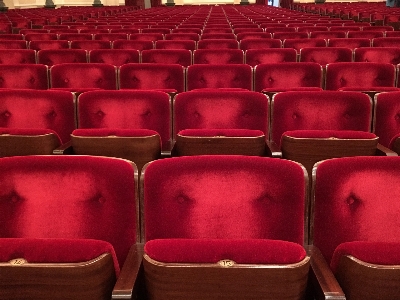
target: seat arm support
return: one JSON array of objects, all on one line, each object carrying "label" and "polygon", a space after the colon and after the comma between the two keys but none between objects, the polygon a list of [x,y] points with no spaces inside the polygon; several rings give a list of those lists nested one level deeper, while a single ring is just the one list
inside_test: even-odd
[{"label": "seat arm support", "polygon": [[131,248],[125,261],[113,290],[112,295],[112,299],[142,299],[143,294],[144,282],[143,265],[142,263],[144,251],[144,244],[134,244]]},{"label": "seat arm support", "polygon": [[310,278],[314,296],[318,300],[345,300],[346,298],[344,293],[331,270],[328,264],[320,251],[317,247],[311,245],[305,247],[307,253],[310,257],[311,267],[310,273]]},{"label": "seat arm support", "polygon": [[394,151],[393,151],[386,147],[381,144],[378,143],[376,153],[377,156],[398,156],[398,154]]},{"label": "seat arm support", "polygon": [[278,145],[275,142],[271,141],[267,141],[267,149],[268,147],[272,157],[277,158],[282,158],[282,152]]},{"label": "seat arm support", "polygon": [[68,155],[73,154],[72,142],[70,141],[66,142],[68,143],[63,144],[59,147],[53,150],[53,155]]}]

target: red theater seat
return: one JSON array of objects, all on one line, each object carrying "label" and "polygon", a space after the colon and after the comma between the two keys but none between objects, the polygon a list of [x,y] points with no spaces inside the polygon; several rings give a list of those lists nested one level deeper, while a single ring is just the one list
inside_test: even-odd
[{"label": "red theater seat", "polygon": [[48,70],[47,66],[39,64],[0,64],[0,88],[15,89],[30,89],[43,90],[48,89],[49,84],[48,81]]},{"label": "red theater seat", "polygon": [[36,51],[29,49],[0,49],[0,64],[35,64],[36,62]]},{"label": "red theater seat", "polygon": [[260,64],[269,63],[296,62],[297,60],[297,53],[295,49],[289,48],[272,48],[268,49],[252,49],[246,50],[245,55],[245,63],[250,65],[253,67]]},{"label": "red theater seat", "polygon": [[143,50],[141,54],[142,63],[155,63],[174,64],[178,64],[186,67],[192,64],[192,53],[190,50],[182,49],[153,49],[149,50]]},{"label": "red theater seat", "polygon": [[239,47],[239,42],[233,39],[206,39],[204,40],[200,40],[198,43],[197,48],[200,49],[238,49]]},{"label": "red theater seat", "polygon": [[110,64],[116,66],[120,66],[124,64],[131,63],[139,63],[139,50],[129,49],[94,49],[89,51],[89,63],[105,63]]},{"label": "red theater seat", "polygon": [[396,65],[400,63],[400,48],[388,47],[371,47],[367,48],[356,48],[354,51],[354,62],[367,62],[386,63],[390,63]]},{"label": "red theater seat", "polygon": [[198,49],[193,52],[193,64],[244,64],[244,54],[243,50],[237,49]]},{"label": "red theater seat", "polygon": [[308,47],[300,49],[300,59],[299,57],[300,62],[314,62],[318,63],[323,66],[329,63],[338,62],[353,62],[353,53],[352,49],[348,48],[336,47]]},{"label": "red theater seat", "polygon": [[43,50],[39,50],[37,54],[38,63],[43,64],[48,66],[52,66],[56,64],[65,63],[87,63],[87,54],[86,50],[80,49],[45,49]]}]

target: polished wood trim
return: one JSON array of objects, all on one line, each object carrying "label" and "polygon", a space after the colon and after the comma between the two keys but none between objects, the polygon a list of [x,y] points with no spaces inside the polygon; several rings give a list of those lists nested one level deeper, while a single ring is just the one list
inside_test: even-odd
[{"label": "polished wood trim", "polygon": [[310,278],[312,289],[312,293],[317,300],[345,300],[346,298],[343,291],[340,286],[332,272],[328,264],[319,249],[314,246],[310,245],[305,247],[308,255],[311,257],[311,267]]},{"label": "polished wood trim", "polygon": [[51,132],[47,134],[39,135],[18,135],[6,134],[0,135],[0,157],[12,156],[29,155],[48,155],[53,153],[53,150],[60,146],[60,142],[57,136]]},{"label": "polished wood trim", "polygon": [[400,265],[392,265],[386,266],[367,263],[360,260],[352,256],[343,255],[340,259],[339,265],[336,274],[337,279],[344,291],[347,299],[352,300],[376,299],[385,300],[390,300],[399,298],[400,292]]},{"label": "polished wood trim", "polygon": [[95,259],[86,262],[74,263],[29,263],[18,265],[12,265],[9,263],[4,263],[0,264],[0,299],[4,300],[27,299],[33,300],[76,299],[95,300],[110,299],[111,295],[112,289],[116,281],[116,277],[113,259],[110,253],[105,253]]}]

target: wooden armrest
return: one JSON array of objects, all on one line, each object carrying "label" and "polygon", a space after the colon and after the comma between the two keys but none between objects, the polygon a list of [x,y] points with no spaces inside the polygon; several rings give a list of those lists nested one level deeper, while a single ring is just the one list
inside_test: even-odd
[{"label": "wooden armrest", "polygon": [[282,152],[278,145],[275,142],[271,141],[267,141],[266,143],[268,148],[270,152],[272,157],[277,158],[282,158]]},{"label": "wooden armrest", "polygon": [[314,246],[310,245],[305,247],[307,253],[310,257],[311,267],[310,273],[311,277],[310,278],[314,296],[315,296],[315,299],[344,300],[346,299],[344,293],[331,270],[328,264],[319,249]]},{"label": "wooden armrest", "polygon": [[68,155],[73,154],[73,150],[71,141],[68,142],[53,150],[53,154],[56,155]]},{"label": "wooden armrest", "polygon": [[376,153],[377,156],[398,156],[398,154],[397,153],[382,145],[378,143]]},{"label": "wooden armrest", "polygon": [[142,263],[144,250],[144,244],[134,244],[131,248],[125,261],[113,290],[112,295],[112,299],[141,299],[140,296],[144,294],[142,289],[144,288],[143,265]]}]

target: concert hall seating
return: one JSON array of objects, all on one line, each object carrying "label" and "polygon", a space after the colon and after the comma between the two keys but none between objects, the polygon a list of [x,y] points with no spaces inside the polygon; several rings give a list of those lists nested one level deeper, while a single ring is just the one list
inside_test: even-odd
[{"label": "concert hall seating", "polygon": [[178,64],[186,67],[192,64],[192,53],[190,50],[182,49],[153,49],[149,50],[142,50],[141,55],[142,63],[152,63],[173,64]]},{"label": "concert hall seating", "polygon": [[260,64],[270,63],[297,62],[297,51],[292,48],[267,48],[265,49],[249,49],[245,51],[245,63],[250,65],[253,67]]},{"label": "concert hall seating", "polygon": [[[315,62],[320,64],[324,66],[329,63],[338,62],[352,62],[353,58],[353,53],[352,49],[348,48],[336,47],[308,47],[300,49],[300,53],[299,62]],[[365,48],[360,48],[363,49]]]},{"label": "concert hall seating", "polygon": [[193,64],[244,64],[244,54],[243,50],[237,49],[198,49],[193,52]]},{"label": "concert hall seating", "polygon": [[38,64],[0,64],[0,89],[29,89],[44,90],[49,88],[48,80],[48,69],[46,65]]},{"label": "concert hall seating", "polygon": [[89,51],[88,57],[90,63],[104,63],[113,65],[118,67],[124,64],[131,63],[139,63],[139,50],[131,49],[94,49]]},{"label": "concert hall seating", "polygon": [[0,64],[35,64],[36,62],[36,53],[34,50],[30,49],[0,49]]},{"label": "concert hall seating", "polygon": [[56,64],[65,63],[87,63],[87,54],[86,50],[80,49],[45,49],[37,51],[37,58],[39,64],[43,64],[48,66],[52,66]]}]

